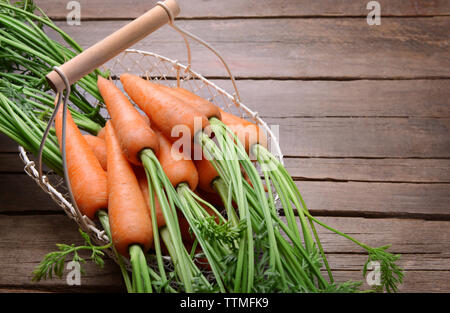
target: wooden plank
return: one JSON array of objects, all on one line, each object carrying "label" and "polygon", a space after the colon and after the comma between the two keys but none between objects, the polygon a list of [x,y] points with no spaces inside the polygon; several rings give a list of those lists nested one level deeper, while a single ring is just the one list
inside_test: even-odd
[{"label": "wooden plank", "polygon": [[30,288],[29,290],[19,286],[15,288],[14,287],[4,288],[0,288],[0,293],[39,293],[47,293],[50,291],[45,291],[37,289]]},{"label": "wooden plank", "polygon": [[[347,216],[406,216],[433,219],[447,219],[449,215],[449,193],[450,186],[446,184],[412,184],[366,183],[354,182],[346,183],[301,181],[296,183],[308,207],[313,214],[324,215],[329,214]],[[61,208],[32,180],[27,175],[3,174],[0,177],[0,186],[2,186],[0,194],[1,204],[0,211],[11,213],[43,211],[50,212],[62,212]],[[28,197],[20,197],[19,194],[26,194]]]},{"label": "wooden plank", "polygon": [[[14,172],[19,173],[23,172],[24,167],[24,163],[20,160],[19,155],[19,153],[9,152],[11,153],[0,153],[0,173],[9,172],[9,173]],[[0,141],[1,143],[4,137],[0,134]]]},{"label": "wooden plank", "polygon": [[[450,289],[450,273],[449,269],[450,265],[450,260],[448,255],[435,254],[403,254],[398,263],[404,270],[404,279],[403,283],[399,288],[399,292],[448,292]],[[333,276],[336,281],[345,281],[350,279],[363,282],[363,289],[370,289],[363,275],[362,269],[367,259],[365,255],[328,254],[327,257],[329,264],[333,272]],[[439,271],[434,269],[439,267]]]},{"label": "wooden plank", "polygon": [[[399,293],[422,293],[426,292],[441,293],[446,293],[450,292],[449,284],[450,278],[450,271],[416,271],[410,270],[405,272],[404,282],[399,288]],[[125,288],[118,286],[109,286],[106,288],[102,286],[76,286],[72,287],[60,284],[61,285],[54,284],[49,286],[35,285],[28,285],[24,287],[22,285],[16,286],[9,286],[9,288],[0,288],[0,293],[46,293],[50,292],[87,293],[99,293],[108,292],[121,293],[126,292]],[[366,282],[361,271],[347,271],[335,270],[333,276],[336,282],[344,282],[350,280],[363,282],[361,290],[367,290],[371,288]],[[327,277],[327,273],[323,272],[323,276]]]},{"label": "wooden plank", "polygon": [[[375,117],[450,117],[450,80],[399,80],[377,81],[372,80],[340,81],[260,80],[239,80],[237,84],[242,102],[251,109],[257,111],[261,117]],[[227,80],[212,80],[215,84],[233,95],[234,91],[231,83]],[[210,92],[203,86],[198,92],[201,96],[210,97]],[[202,85],[196,85],[196,90]]]},{"label": "wooden plank", "polygon": [[[2,265],[4,271],[1,279],[0,286],[5,287],[18,285],[24,288],[58,291],[83,292],[95,291],[100,292],[115,292],[123,290],[122,280],[120,272],[115,264],[111,259],[105,258],[105,267],[101,269],[91,261],[82,266],[87,275],[81,277],[81,286],[68,286],[66,282],[66,276],[69,271],[65,268],[63,279],[48,280],[35,283],[31,281],[33,271],[47,253],[57,250],[56,243],[61,243],[81,245],[83,242],[77,230],[77,225],[65,216],[55,215],[40,216],[35,214],[34,216],[18,216],[14,217],[0,216],[1,231],[0,244],[3,256]],[[88,260],[89,254],[81,251],[80,256]]]},{"label": "wooden plank", "polygon": [[[404,282],[399,288],[399,292],[406,293],[448,293],[450,290],[450,271],[409,271],[405,273]],[[347,280],[364,281],[363,288],[369,289],[369,287],[362,276],[362,272],[356,271],[335,271],[334,275],[335,281],[345,281]]]},{"label": "wooden plank", "polygon": [[284,155],[291,156],[314,157],[383,157],[410,158],[414,157],[423,158],[450,158],[450,139],[448,135],[450,128],[450,119],[406,118],[288,118],[281,119],[266,118],[265,120],[273,130],[278,131],[277,137]]},{"label": "wooden plank", "polygon": [[[450,268],[450,254],[403,254],[398,262],[398,265],[408,271],[420,271],[433,270],[448,271]],[[362,269],[367,259],[367,255],[351,254],[328,254],[327,259],[332,270],[338,271],[342,271],[358,269]]]},{"label": "wooden plank", "polygon": [[[266,123],[270,126],[279,140],[283,154],[287,156],[316,157],[358,157],[381,158],[385,157],[406,158],[450,158],[450,139],[448,135],[450,128],[450,118],[442,118],[336,118],[265,118]],[[11,145],[11,141],[0,145],[0,152],[12,152],[17,151],[15,145]]]},{"label": "wooden plank", "polygon": [[30,211],[44,211],[63,212],[63,209],[54,202],[49,194],[45,193],[27,174],[23,173],[24,174],[0,174],[0,211],[5,212],[16,213]]},{"label": "wooden plank", "polygon": [[399,182],[430,183],[450,183],[450,160],[446,159],[395,159],[391,158],[383,159],[358,159],[352,158],[346,159],[324,158],[285,158],[284,163],[286,168],[293,178],[299,180],[321,180],[342,181]]},{"label": "wooden plank", "polygon": [[[329,158],[285,158],[284,163],[287,170],[295,180],[343,181],[376,182],[397,182],[420,183],[450,183],[450,174],[448,170],[450,167],[450,160],[446,159],[395,159],[390,158],[384,159],[363,159],[351,158],[347,159]],[[23,173],[24,164],[20,159],[17,153],[0,153],[0,173]]]},{"label": "wooden plank", "polygon": [[[67,286],[64,280],[45,281],[37,283],[30,283],[31,272],[41,260],[45,254],[55,250],[55,243],[82,244],[74,223],[64,216],[56,215],[38,216],[40,215],[10,217],[0,215],[0,257],[5,274],[0,277],[0,287],[5,288],[11,288],[34,289],[46,291],[87,292],[124,291],[117,266],[110,261],[106,259],[105,269],[100,269],[89,261],[85,267],[87,275],[82,277],[80,286]],[[449,274],[448,255],[440,254],[449,250],[448,222],[429,222],[410,220],[381,219],[343,218],[321,218],[328,223],[338,226],[342,230],[357,237],[368,244],[376,245],[389,242],[393,243],[392,251],[408,253],[400,264],[406,268],[405,283],[401,290],[416,291],[436,291],[448,290]],[[334,271],[337,281],[345,281],[351,279],[362,280],[361,265],[364,260],[364,255],[350,255],[345,252],[360,252],[350,244],[346,243],[336,236],[328,234],[319,229],[320,234]],[[441,278],[434,281],[439,273]],[[336,252],[342,253],[337,256]],[[432,280],[435,285],[431,285]]]},{"label": "wooden plank", "polygon": [[[280,19],[202,20],[179,21],[179,25],[197,35],[215,47],[225,59],[236,77],[322,79],[343,79],[366,78],[382,79],[391,78],[441,78],[450,76],[450,59],[448,55],[448,41],[447,30],[450,26],[450,18],[444,17],[416,18],[387,19],[379,26],[368,26],[365,19],[283,19],[281,24]],[[134,48],[155,52],[186,64],[186,51],[183,40],[170,27],[163,27],[145,39],[136,44]],[[84,47],[89,47],[124,25],[126,21],[84,21],[81,26],[70,26],[63,22],[56,23]],[[192,47],[193,59],[192,68],[207,76],[224,77],[225,71],[214,54],[194,43]],[[130,59],[122,61],[123,70],[135,71],[136,67]]]},{"label": "wooden plank", "polygon": [[[273,0],[243,0],[213,1],[190,0],[188,2],[178,1],[181,8],[180,18],[219,18],[242,17],[280,17],[289,16],[293,17],[328,16],[365,16],[370,12],[366,9],[367,1],[363,0],[352,1],[344,0],[285,0],[281,1]],[[146,1],[126,0],[108,0],[100,2],[84,0],[79,0],[81,8],[82,19],[113,19],[136,18],[154,6],[157,0]],[[450,6],[448,1],[442,0],[427,1],[423,0],[414,1],[406,0],[391,1],[387,0],[379,0],[382,16],[423,16],[446,15],[450,14]],[[68,1],[48,0],[37,0],[36,2],[51,18],[64,19],[69,11],[66,7]]]},{"label": "wooden plank", "polygon": [[[393,80],[381,81],[367,80],[345,81],[313,81],[291,80],[269,80],[238,80],[237,84],[242,102],[251,109],[257,111],[261,117],[283,118],[288,117],[425,117],[450,118],[450,80]],[[193,88],[198,94],[206,98],[211,97],[211,93],[204,84],[190,82],[182,86]],[[212,79],[213,83],[230,93],[235,93],[230,80],[218,80]],[[175,85],[173,81],[168,83]]]},{"label": "wooden plank", "polygon": [[[432,219],[449,219],[450,184],[402,184],[351,182],[347,183],[331,182],[321,182],[299,181],[297,185],[308,207],[313,214],[324,215],[357,216],[405,216]],[[63,212],[61,208],[29,177],[25,174],[0,174],[0,212],[6,212],[10,214],[22,214],[26,212]]]},{"label": "wooden plank", "polygon": [[433,219],[444,219],[448,220],[450,217],[450,184],[412,184],[370,183],[348,182],[350,183],[316,182],[300,181],[296,183],[308,208],[313,214],[324,215],[357,216],[370,216],[415,217]]},{"label": "wooden plank", "polygon": [[0,154],[1,152],[5,152],[12,153],[17,152],[17,156],[19,152],[17,143],[2,133],[0,133]]},{"label": "wooden plank", "polygon": [[[391,244],[390,252],[404,254],[410,253],[425,254],[437,254],[448,253],[450,246],[450,221],[430,221],[411,219],[393,219],[389,218],[375,219],[362,218],[328,217],[325,216],[317,218],[330,226],[351,236],[363,243],[376,247]],[[363,253],[364,250],[352,242],[329,231],[317,225],[318,234],[325,250],[329,253],[337,253],[346,252]]]}]

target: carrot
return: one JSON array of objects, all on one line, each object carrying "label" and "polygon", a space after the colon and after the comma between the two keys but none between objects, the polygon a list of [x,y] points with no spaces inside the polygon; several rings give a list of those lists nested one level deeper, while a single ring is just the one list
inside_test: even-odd
[{"label": "carrot", "polygon": [[[135,168],[134,171],[138,180],[141,191],[142,192],[149,211],[150,213],[150,197],[148,187],[148,182],[145,173],[142,168],[138,167],[140,168]],[[158,228],[166,225],[166,224],[163,213],[158,200],[157,199],[156,194],[154,194],[155,212],[156,212],[157,220],[157,224]]]},{"label": "carrot", "polygon": [[86,141],[95,155],[104,170],[107,171],[107,164],[106,145],[105,140],[96,136],[91,135],[87,134],[82,135]]},{"label": "carrot", "polygon": [[112,239],[115,247],[119,253],[125,256],[129,256],[129,247],[134,244],[139,244],[145,252],[150,248],[153,242],[153,236],[152,225],[150,215],[136,177],[130,164],[123,154],[117,137],[111,121],[107,121],[105,137],[107,148],[107,157],[109,166],[108,175],[108,195],[109,205],[108,209],[109,213]]},{"label": "carrot", "polygon": [[209,119],[215,117],[221,120],[221,113],[218,107],[213,104],[207,100],[191,92],[186,89],[180,87],[172,88],[162,85],[160,85],[162,89],[166,90],[169,93],[177,97],[187,104],[193,107],[204,115]]},{"label": "carrot", "polygon": [[148,126],[151,126],[151,122],[149,117],[147,117],[149,116],[145,114],[141,114],[142,117]]},{"label": "carrot", "polygon": [[166,175],[169,179],[171,183],[175,188],[182,183],[187,183],[191,190],[195,190],[198,184],[198,174],[195,166],[191,159],[182,153],[172,148],[172,144],[162,133],[155,129],[159,139],[159,146],[160,148],[157,157]]},{"label": "carrot", "polygon": [[214,193],[216,192],[214,188],[213,187],[213,183],[215,179],[220,177],[219,173],[216,170],[209,160],[207,159],[203,156],[202,159],[198,160],[194,160],[196,168],[197,168],[199,179],[199,189],[209,193]]},{"label": "carrot", "polygon": [[97,134],[97,138],[98,137],[102,139],[104,139],[105,135],[105,127],[102,127]]},{"label": "carrot", "polygon": [[[94,220],[97,210],[108,208],[107,179],[106,174],[95,155],[74,122],[69,111],[67,111],[66,120],[66,153],[67,167],[70,184],[75,201],[81,213]],[[62,148],[62,126],[63,108],[61,107],[57,113],[55,120],[55,128],[60,148]]]},{"label": "carrot", "polygon": [[141,165],[140,152],[145,149],[152,149],[156,154],[159,148],[158,138],[139,112],[133,106],[125,95],[110,81],[99,76],[97,84],[100,92],[104,100],[111,118],[112,123],[114,127],[123,152],[131,163],[137,165]]},{"label": "carrot", "polygon": [[267,148],[267,139],[264,133],[257,125],[246,120],[236,116],[230,113],[226,112],[219,108],[222,118],[222,122],[226,125],[235,133],[239,140],[243,145],[248,153],[254,144],[259,144]]},{"label": "carrot", "polygon": [[131,98],[150,118],[153,123],[168,139],[173,140],[180,138],[183,134],[172,134],[172,130],[183,125],[188,128],[190,138],[193,139],[196,132],[209,126],[208,118],[192,107],[187,105],[178,98],[159,88],[157,84],[145,80],[137,76],[129,74],[122,74],[120,78],[126,92]]}]

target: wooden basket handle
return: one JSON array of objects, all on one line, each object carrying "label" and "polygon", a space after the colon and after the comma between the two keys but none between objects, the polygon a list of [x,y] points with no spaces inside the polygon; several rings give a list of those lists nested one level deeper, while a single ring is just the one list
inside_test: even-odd
[{"label": "wooden basket handle", "polygon": [[[144,14],[110,35],[84,51],[59,67],[61,71],[65,74],[70,84],[74,83],[120,53],[170,21],[170,18],[165,8],[157,5]],[[59,74],[54,70],[45,76],[52,89],[56,92],[64,91],[65,85]],[[180,12],[180,8],[175,0],[167,0],[163,4],[169,9],[173,16],[177,16]]]}]

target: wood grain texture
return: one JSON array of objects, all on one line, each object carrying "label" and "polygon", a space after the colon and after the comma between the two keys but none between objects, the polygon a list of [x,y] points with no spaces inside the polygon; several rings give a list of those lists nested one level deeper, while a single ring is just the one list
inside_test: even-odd
[{"label": "wood grain texture", "polygon": [[[288,16],[292,17],[329,16],[366,16],[370,10],[366,9],[367,1],[361,0],[352,1],[344,0],[231,0],[224,1],[186,0],[178,0],[181,9],[180,18],[221,18],[244,17],[281,17]],[[136,18],[154,6],[157,0],[144,1],[124,0],[104,0],[100,2],[84,0],[78,0],[81,6],[82,19],[113,19]],[[425,16],[446,15],[450,14],[450,4],[444,0],[435,0],[431,1],[423,0],[412,1],[408,0],[398,0],[394,1],[380,0],[382,16]],[[65,19],[68,12],[67,5],[68,1],[48,0],[37,0],[35,1],[51,18]]]},{"label": "wood grain texture", "polygon": [[[0,286],[4,289],[18,288],[31,290],[77,292],[119,292],[124,291],[119,271],[116,265],[107,259],[104,269],[100,269],[89,261],[86,265],[86,276],[81,277],[81,286],[67,286],[64,280],[51,280],[34,283],[30,282],[32,270],[41,260],[45,254],[55,250],[55,243],[74,243],[78,245],[82,243],[75,224],[65,216],[55,215],[41,216],[37,215],[16,217],[12,219],[7,216],[0,215],[0,256],[5,270],[0,278]],[[326,222],[337,227],[341,230],[354,236],[370,245],[393,243],[392,252],[405,253],[405,258],[399,263],[406,269],[405,282],[400,291],[442,290],[448,290],[448,285],[450,278],[447,274],[449,269],[448,256],[441,253],[449,249],[449,222],[430,222],[410,220],[350,218],[321,218]],[[319,228],[319,234],[329,257],[337,281],[345,281],[349,279],[363,280],[361,268],[366,256],[357,254],[336,254],[336,252],[349,251],[362,252],[351,244]],[[430,238],[440,240],[440,245],[437,241],[424,245]],[[431,288],[432,283],[436,284]]]},{"label": "wood grain texture", "polygon": [[316,157],[396,157],[443,158],[448,158],[450,154],[450,119],[404,118],[325,118],[287,118],[283,119],[267,118],[265,120],[273,130],[279,129],[278,136],[283,154],[289,156]]},{"label": "wood grain texture", "polygon": [[[88,262],[83,267],[87,275],[81,277],[81,286],[68,286],[65,279],[69,271],[65,268],[63,279],[46,280],[36,283],[31,281],[33,271],[47,253],[58,250],[55,244],[60,243],[82,245],[83,241],[74,222],[65,216],[60,215],[8,217],[3,215],[0,219],[0,248],[3,260],[2,265],[3,271],[0,286],[6,287],[19,285],[21,288],[57,291],[86,292],[111,292],[123,290],[121,274],[114,262],[106,257],[104,269],[100,268],[92,262]],[[79,255],[88,260],[89,254],[81,251]]]},{"label": "wood grain texture", "polygon": [[428,219],[444,219],[448,220],[450,217],[450,208],[449,204],[450,196],[450,184],[406,184],[378,183],[365,183],[353,182],[345,183],[323,182],[314,182],[300,181],[296,183],[308,208],[314,214],[327,215],[350,216],[393,217],[412,217]]},{"label": "wood grain texture", "polygon": [[[450,26],[450,17],[434,17],[432,18],[415,18],[387,19],[379,26],[368,26],[365,19],[297,19],[285,18],[281,24],[279,19],[219,20],[203,20],[179,21],[179,25],[195,34],[215,47],[227,61],[235,77],[322,79],[343,79],[366,78],[382,79],[397,78],[435,78],[450,77],[450,59],[448,55],[448,41],[447,30]],[[138,49],[155,52],[186,64],[186,53],[184,43],[177,33],[169,27],[163,27],[133,47]],[[84,47],[89,47],[124,25],[127,21],[84,21],[81,26],[70,26],[63,22],[56,23]],[[192,68],[207,76],[224,77],[225,71],[215,56],[208,50],[193,42],[192,47],[193,59]],[[125,69],[129,66],[124,62]]]},{"label": "wood grain texture", "polygon": [[[401,258],[397,264],[408,271],[415,271],[438,270],[446,271],[449,270],[450,262],[450,255],[445,253],[440,254],[402,254]],[[332,254],[328,253],[327,259],[331,268],[336,271],[352,270],[362,268],[367,260],[367,256],[360,254],[345,255],[337,254]]]},{"label": "wood grain texture", "polygon": [[[450,130],[450,118],[375,118],[360,118],[265,118],[266,123],[272,128],[280,142],[280,145],[284,155],[289,156],[314,157],[384,157],[407,158],[417,157],[422,158],[450,158],[450,138],[448,134]],[[12,152],[17,151],[17,146],[10,141],[0,140],[0,152]]]},{"label": "wood grain texture", "polygon": [[[0,133],[0,152],[4,152],[13,153],[17,152],[17,156],[19,152],[17,143],[2,133]],[[8,165],[4,165],[2,166],[6,166]]]},{"label": "wood grain texture", "polygon": [[[409,271],[405,273],[403,285],[399,287],[399,292],[408,293],[448,293],[449,291],[450,271]],[[355,280],[364,282],[363,288],[368,288],[368,287],[363,278],[361,272],[355,271],[335,271],[334,278],[336,281]]]},{"label": "wood grain texture", "polygon": [[[364,243],[374,247],[391,244],[390,252],[404,254],[413,252],[414,253],[430,254],[431,253],[439,254],[448,253],[450,246],[450,221],[430,221],[411,219],[394,219],[384,218],[380,219],[333,217],[324,217],[318,217],[318,219],[330,226],[347,234]],[[328,253],[351,253],[364,253],[363,249],[343,237],[337,236],[333,233],[317,225],[320,239],[325,249]]]},{"label": "wood grain texture", "polygon": [[[385,81],[367,80],[345,81],[313,81],[291,80],[238,80],[237,84],[242,101],[249,108],[258,112],[261,117],[283,118],[288,117],[378,117],[425,117],[450,118],[450,80],[391,80]],[[219,80],[213,79],[211,81],[231,94],[234,92],[231,82],[223,79]],[[212,96],[204,85],[192,83],[196,90],[201,86],[197,93],[206,98]]]},{"label": "wood grain texture", "polygon": [[293,178],[299,180],[320,180],[341,181],[345,182],[349,181],[370,182],[401,182],[424,183],[450,183],[450,160],[446,159],[397,159],[393,158],[381,159],[359,159],[351,158],[347,159],[325,158],[284,158],[285,167]]},{"label": "wood grain texture", "polygon": [[[238,80],[237,84],[242,101],[246,106],[258,112],[261,117],[356,117],[436,117],[441,118],[450,117],[450,80],[393,80],[383,81],[367,80],[345,81],[326,81],[272,80]],[[211,80],[217,85],[231,94],[234,92],[231,83],[227,80]],[[209,91],[204,87],[197,92],[202,96],[210,97]]]},{"label": "wood grain texture", "polygon": [[[316,182],[308,181],[297,181],[296,183],[308,207],[313,214],[322,215],[345,216],[398,217],[411,217],[429,219],[450,219],[450,209],[448,203],[450,203],[450,184],[444,184],[373,183],[359,182],[332,182],[320,181]],[[64,214],[61,208],[30,178],[24,174],[0,174],[0,212],[16,215],[44,212],[48,213],[57,212]]]},{"label": "wood grain texture", "polygon": [[[20,160],[19,155],[18,153],[11,152],[9,153],[0,153],[0,173],[8,172],[13,173],[19,173],[23,172],[24,167],[24,163]],[[0,141],[1,143],[4,138],[3,134],[0,134]]]},{"label": "wood grain texture", "polygon": [[42,212],[49,211],[63,212],[63,209],[54,202],[49,194],[45,193],[27,174],[23,173],[24,174],[0,174],[0,211],[14,213],[40,211]]},{"label": "wood grain texture", "polygon": [[[380,159],[336,158],[308,158],[289,157],[284,159],[285,166],[288,171],[295,180],[329,181],[346,182],[352,181],[361,182],[433,183],[450,183],[450,159],[406,159],[386,158]],[[18,153],[11,152],[9,153],[0,153],[0,173],[13,173],[24,174],[24,164],[19,158]]]}]

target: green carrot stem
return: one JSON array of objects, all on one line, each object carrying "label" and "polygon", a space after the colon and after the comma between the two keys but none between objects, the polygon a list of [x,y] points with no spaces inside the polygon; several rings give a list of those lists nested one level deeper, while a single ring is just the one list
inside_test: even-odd
[{"label": "green carrot stem", "polygon": [[143,251],[139,245],[131,245],[129,249],[130,256],[130,260],[133,272],[133,280],[135,287],[135,291],[138,293],[144,293],[144,283],[142,279],[141,266],[140,262],[140,258],[139,254]]},{"label": "green carrot stem", "polygon": [[[218,263],[218,258],[211,247],[207,242],[207,238],[204,238],[198,227],[196,227],[196,223],[192,215],[187,212],[188,214],[185,215],[196,237],[202,248],[203,252],[208,260],[212,270],[214,274],[218,285],[221,292],[226,292],[220,273],[221,273]],[[183,203],[184,201],[186,211],[189,211],[189,208],[195,207],[198,204],[192,196],[190,188],[187,184],[180,184],[177,188],[179,194]]]},{"label": "green carrot stem", "polygon": [[147,261],[143,252],[142,249],[139,252],[139,265],[141,274],[143,278],[143,280],[144,292],[148,293],[152,293],[152,286],[150,276],[149,274]]},{"label": "green carrot stem", "polygon": [[[141,152],[141,159],[146,170],[150,175],[152,184],[157,196],[157,198],[161,207],[171,239],[174,250],[174,254],[178,259],[183,257],[182,249],[186,250],[182,246],[182,241],[178,223],[176,217],[167,202],[166,194],[163,194],[161,183],[157,175],[157,171],[160,172],[155,166],[156,158],[152,150],[146,149]],[[186,263],[181,260],[177,260],[180,276],[185,288],[186,292],[193,292],[192,282],[191,281],[192,277]]]},{"label": "green carrot stem", "polygon": [[[309,213],[305,203],[298,189],[290,176],[278,160],[274,157],[263,147],[259,145],[254,145],[254,152],[258,157],[258,161],[268,167],[274,170],[270,172],[272,180],[280,192],[278,193],[282,200],[286,201],[285,198],[287,194],[294,197],[293,200],[295,202],[301,221],[303,221],[302,228],[306,224],[302,216],[303,210]],[[309,223],[320,252],[330,280],[330,282],[334,282],[333,276],[320,240],[311,218],[308,216]],[[288,214],[289,220],[295,221],[292,210],[288,210]],[[310,242],[314,241],[309,237]],[[291,191],[287,191],[288,188]],[[300,201],[300,204],[297,202]]]},{"label": "green carrot stem", "polygon": [[[112,245],[112,249],[116,257],[126,288],[129,293],[133,292],[132,284],[131,283],[128,272],[125,266],[122,256],[118,254],[117,250]],[[109,238],[112,243],[112,240],[109,222],[109,218],[107,212],[103,210],[97,211],[97,215],[102,226],[105,232]]]},{"label": "green carrot stem", "polygon": [[171,237],[171,235],[168,228],[163,226],[160,230],[161,239],[162,239],[168,251],[172,261],[174,267],[178,277],[183,283],[183,270],[180,266],[180,261],[173,243]]},{"label": "green carrot stem", "polygon": [[[147,178],[148,186],[148,190],[150,197],[149,196],[150,201],[149,205],[151,210],[151,215],[153,232],[154,236],[154,243],[159,271],[162,279],[162,283],[165,284],[167,283],[167,278],[165,270],[160,241],[158,228],[156,212],[156,205],[154,197],[153,185],[151,182],[151,176],[146,168],[145,172]],[[144,168],[151,166],[150,164]]]},{"label": "green carrot stem", "polygon": [[67,43],[78,52],[82,52],[82,48],[68,35],[59,28],[52,22],[47,18],[39,17],[39,16],[27,11],[11,5],[3,2],[0,2],[0,7],[3,7],[7,9],[12,10],[18,13],[29,17],[48,26],[58,32]]},{"label": "green carrot stem", "polygon": [[[239,222],[238,223],[238,218],[234,209],[232,205],[232,200],[231,189],[229,189],[227,187],[222,178],[218,178],[213,181],[213,186],[218,193],[221,198],[226,210],[228,218],[229,219],[231,220],[234,226],[237,226]],[[229,190],[228,192],[227,189]]]}]

